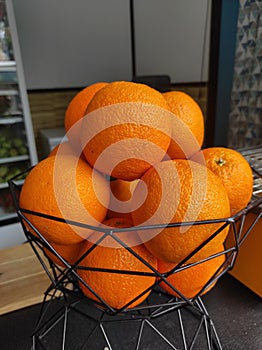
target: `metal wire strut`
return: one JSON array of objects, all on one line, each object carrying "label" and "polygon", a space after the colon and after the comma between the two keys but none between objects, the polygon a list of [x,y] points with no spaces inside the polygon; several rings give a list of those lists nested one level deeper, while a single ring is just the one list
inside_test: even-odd
[{"label": "metal wire strut", "polygon": [[[38,323],[32,338],[32,345],[31,350],[68,349],[75,349],[82,350],[87,349],[132,350],[159,349],[190,350],[201,348],[211,350],[223,350],[214,325],[200,297],[194,301],[194,309],[190,306],[181,308],[171,308],[166,315],[156,315],[151,310],[144,312],[137,311],[131,314],[109,315],[105,310],[99,309],[92,303],[85,298],[81,299],[77,298],[72,295],[65,295],[59,298],[53,293],[49,301],[45,298]],[[164,295],[156,289],[149,298],[156,298],[161,300],[166,304],[169,300],[171,305],[174,298]],[[180,301],[176,298],[176,302]]]}]

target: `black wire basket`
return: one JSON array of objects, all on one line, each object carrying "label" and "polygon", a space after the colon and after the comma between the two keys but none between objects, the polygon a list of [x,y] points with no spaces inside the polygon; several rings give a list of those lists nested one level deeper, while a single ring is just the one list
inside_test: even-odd
[{"label": "black wire basket", "polygon": [[[239,249],[262,215],[261,210],[262,197],[254,195],[248,206],[233,216],[222,219],[206,220],[187,223],[172,223],[165,225],[144,226],[138,230],[158,229],[184,225],[208,225],[216,223],[220,224],[216,232],[167,272],[161,273],[132,248],[128,246],[119,238],[118,233],[132,230],[132,228],[110,228],[95,227],[76,222],[70,222],[70,224],[100,232],[99,238],[78,259],[74,264],[68,262],[37,229],[28,218],[27,214],[61,222],[68,223],[65,219],[26,210],[19,206],[19,196],[21,188],[15,178],[9,181],[9,186],[20,222],[27,239],[50,280],[50,284],[45,291],[40,313],[32,337],[32,349],[108,349],[113,350],[134,349],[139,350],[152,349],[152,345],[145,344],[145,340],[149,337],[154,344],[154,348],[169,349],[223,349],[213,322],[201,298],[226,272],[232,268],[236,259]],[[119,308],[115,308],[110,305],[89,285],[81,277],[78,272],[85,269],[96,272],[110,273],[139,276],[154,277],[154,283]],[[147,267],[148,272],[144,272],[116,269],[109,269],[84,266],[81,264],[84,258],[101,244],[109,236]],[[181,271],[218,257],[223,256],[223,261],[212,276],[193,297],[188,297],[169,281],[168,277]],[[229,233],[222,250],[199,261],[191,262],[191,258],[216,237],[225,227],[229,227]],[[249,226],[245,225],[246,217],[250,212],[255,213],[255,218]],[[79,286],[83,285],[93,294],[94,298],[88,298]],[[166,321],[175,328],[171,335],[166,333]],[[164,283],[175,293],[169,294],[162,288]],[[145,300],[134,307],[130,307],[143,296]],[[53,254],[60,263],[55,263],[48,252]],[[120,337],[121,332],[127,334],[132,334],[132,337]],[[261,179],[256,172],[255,177]],[[126,326],[129,332],[125,333]]]}]

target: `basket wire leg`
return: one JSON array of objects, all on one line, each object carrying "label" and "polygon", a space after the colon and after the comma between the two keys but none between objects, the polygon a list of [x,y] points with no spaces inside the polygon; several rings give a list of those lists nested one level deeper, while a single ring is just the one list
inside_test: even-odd
[{"label": "basket wire leg", "polygon": [[51,299],[47,301],[47,297],[50,296],[50,295],[47,291],[45,292],[38,318],[36,323],[35,330],[34,334],[35,334],[40,330],[38,329],[42,328],[41,323],[46,315],[49,308],[51,307],[52,301],[56,299],[55,293],[56,295],[57,290],[54,289],[52,294],[51,294]]},{"label": "basket wire leg", "polygon": [[[37,334],[43,326],[41,326],[42,321],[43,321],[46,314],[49,308],[50,304],[47,304],[47,299],[48,293],[45,293],[44,296],[43,300],[41,304],[41,308],[39,314],[34,330],[34,332],[32,335],[32,345],[31,349],[34,350],[36,349],[37,341],[39,341],[39,337]],[[52,295],[50,302],[54,299],[54,295]],[[40,347],[44,348],[43,346]]]},{"label": "basket wire leg", "polygon": [[139,350],[140,345],[142,337],[144,327],[145,321],[146,320],[142,320],[140,325],[139,330],[138,337],[135,350]]},{"label": "basket wire leg", "polygon": [[[167,344],[168,344],[170,348],[174,350],[178,350],[178,348],[173,344],[171,342],[168,338],[166,338],[164,334],[156,327],[152,324],[148,318],[141,318],[140,322],[140,326],[138,332],[137,340],[135,346],[135,350],[139,350],[140,349],[142,350],[141,346],[141,341],[142,341],[145,324],[147,324],[151,329],[153,331]],[[109,350],[113,350],[113,348],[110,342],[106,329],[105,329],[102,321],[100,321],[99,326],[103,335],[104,339]]]},{"label": "basket wire leg", "polygon": [[109,341],[109,339],[106,332],[104,327],[101,321],[99,325],[99,326],[101,330],[105,340],[109,349],[109,350],[113,350],[113,349]]},{"label": "basket wire leg", "polygon": [[190,350],[194,349],[194,346],[197,339],[199,335],[201,328],[203,324],[203,316],[201,316],[201,318],[199,322],[198,326],[196,330],[191,343],[189,349]]},{"label": "basket wire leg", "polygon": [[60,350],[65,350],[66,346],[66,334],[67,326],[68,316],[68,312],[70,311],[68,307],[69,306],[66,306],[64,314],[63,332],[62,337],[62,349]]},{"label": "basket wire leg", "polygon": [[[222,348],[213,323],[200,297],[195,300],[195,305],[199,310],[199,314],[200,318],[198,322],[196,330],[194,332],[193,339],[190,340],[190,344],[187,344],[186,331],[185,333],[184,325],[183,312],[184,308],[180,308],[176,310],[180,326],[182,346],[184,350],[193,350],[197,340],[200,336],[200,332],[204,328],[207,344],[207,349],[210,350],[217,349],[222,350]],[[46,321],[42,325],[40,325],[34,336],[32,350],[38,349],[46,349],[45,345],[44,338],[58,323],[62,321],[62,345],[61,350],[66,350],[66,336],[68,325],[68,320],[69,312],[71,309],[72,304],[68,304],[63,307],[62,314],[61,312],[61,308]],[[136,341],[135,350],[143,349],[142,341],[145,329],[145,325],[148,325],[150,329],[154,332],[173,350],[178,350],[173,341],[167,338],[152,322],[151,316],[150,314],[145,317],[141,316],[139,328]],[[103,314],[97,324],[95,328],[99,327],[105,341],[108,350],[113,350],[108,332],[103,323],[108,321],[104,320]],[[46,307],[50,307],[50,303],[48,303]],[[46,314],[46,309],[42,312]],[[41,321],[43,317],[41,314]],[[88,339],[91,338],[89,334]],[[81,348],[84,349],[85,345]]]},{"label": "basket wire leg", "polygon": [[[44,338],[64,317],[65,319],[65,312],[59,316],[50,326],[46,328],[46,330],[37,337],[40,339]],[[56,314],[51,317],[53,318]]]},{"label": "basket wire leg", "polygon": [[46,347],[45,347],[40,339],[37,339],[37,342],[34,343],[34,347],[32,347],[32,350],[37,350],[35,349],[39,350],[39,348],[36,347],[38,344],[40,346],[40,350],[41,348],[43,350],[47,350]]},{"label": "basket wire leg", "polygon": [[214,345],[218,350],[222,350],[222,346],[217,333],[214,323],[210,317],[201,298],[199,297],[196,301],[196,302],[203,311],[205,314],[205,319],[206,329],[207,341],[209,342],[209,346],[211,344],[209,335],[211,334],[211,340],[214,340]]},{"label": "basket wire leg", "polygon": [[[99,327],[101,331],[105,341],[108,348],[108,350],[113,350],[113,348],[111,344],[106,330],[103,324],[103,319],[102,321],[103,315],[99,323]],[[135,350],[139,350],[143,332],[145,321],[145,319],[141,318],[140,323],[141,321],[141,324],[139,328],[137,342],[135,348]],[[135,321],[134,319],[133,321]],[[107,349],[106,347],[105,349]]]},{"label": "basket wire leg", "polygon": [[145,322],[160,336],[172,349],[177,350],[178,350],[163,334],[147,319],[145,319]]},{"label": "basket wire leg", "polygon": [[207,319],[207,317],[205,316],[203,317],[204,321],[205,329],[207,344],[208,350],[212,350],[213,346],[212,348],[212,335],[210,338],[210,331],[212,332],[212,329],[210,330],[209,325]]},{"label": "basket wire leg", "polygon": [[[87,349],[88,343],[90,339],[99,328],[101,332],[104,339],[106,343],[106,345],[104,348],[104,349],[109,350],[113,350],[112,346],[109,339],[107,332],[103,324],[105,322],[104,319],[106,312],[104,311],[96,321],[96,324],[91,331],[88,336],[83,342],[79,348],[79,350],[83,350]],[[84,316],[90,318],[93,320],[96,320],[88,315],[81,312],[80,313]]]},{"label": "basket wire leg", "polygon": [[46,305],[47,301],[47,295],[45,292],[43,300],[41,304],[41,308],[39,312],[38,318],[36,322],[35,328],[35,332],[37,330],[41,322],[44,317],[45,313],[46,315],[47,307]]},{"label": "basket wire leg", "polygon": [[178,309],[177,312],[179,323],[182,339],[183,345],[184,346],[184,350],[187,350],[188,349],[186,341],[185,331],[184,329],[183,320],[181,312],[181,309]]},{"label": "basket wire leg", "polygon": [[79,350],[85,350],[86,348],[86,344],[88,341],[92,336],[94,334],[98,327],[100,328],[100,323],[94,327],[90,333],[87,338],[79,348]]},{"label": "basket wire leg", "polygon": [[55,295],[58,290],[54,290],[50,300],[46,299],[48,294],[45,294],[44,301],[43,301],[35,330],[32,336],[32,350],[35,350],[37,344],[40,344],[42,349],[45,349],[45,347],[42,342],[42,341],[48,333],[57,326],[62,319],[63,321],[62,344],[62,350],[65,349],[66,331],[67,329],[68,313],[70,309],[67,304],[66,306],[62,305],[50,318],[46,320],[44,319],[47,314],[48,310],[52,307],[52,302],[56,299]]}]

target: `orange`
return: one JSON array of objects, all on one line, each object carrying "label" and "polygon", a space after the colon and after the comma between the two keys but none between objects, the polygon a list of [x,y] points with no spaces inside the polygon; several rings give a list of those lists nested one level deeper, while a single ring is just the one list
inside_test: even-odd
[{"label": "orange", "polygon": [[165,100],[161,93],[147,85],[130,82],[119,81],[108,84],[97,92],[90,102],[87,108],[87,116],[83,119],[81,136],[84,156],[91,165],[102,172],[113,177],[125,180],[131,180],[138,179],[150,166],[162,160],[170,144],[171,126],[171,113]]},{"label": "orange", "polygon": [[57,154],[59,151],[59,155],[63,154],[68,155],[73,155],[78,156],[77,152],[75,150],[72,146],[70,142],[68,141],[64,141],[59,144],[55,146],[49,154],[48,156],[53,156]]},{"label": "orange", "polygon": [[131,208],[131,201],[133,192],[138,180],[128,181],[117,179],[118,180],[111,181],[110,184],[111,193],[109,207],[107,215],[107,218],[118,218],[122,217],[132,221]]},{"label": "orange", "polygon": [[172,139],[167,152],[169,157],[172,159],[179,159],[177,158],[188,159],[195,153],[201,149],[204,138],[204,119],[202,111],[197,102],[189,95],[181,91],[171,91],[163,93],[163,95],[167,102],[173,115],[172,122],[173,120],[172,131]]},{"label": "orange", "polygon": [[79,121],[83,118],[86,113],[87,106],[94,95],[99,90],[107,84],[106,82],[98,82],[93,84],[86,87],[76,94],[69,104],[66,110],[65,115],[64,124],[67,135],[69,139],[77,150],[79,150],[81,146],[79,141],[79,137],[81,129],[81,124]]},{"label": "orange", "polygon": [[[253,191],[253,177],[252,170],[247,160],[237,151],[229,148],[219,147],[213,147],[202,150],[202,154],[204,158],[207,167],[215,173],[222,181],[227,191],[229,199],[232,214],[234,214],[244,208],[245,208],[251,199]],[[199,160],[199,154],[193,159]]]},{"label": "orange", "polygon": [[29,173],[26,178],[20,194],[20,207],[29,210],[58,217],[67,220],[66,223],[48,219],[30,214],[24,214],[48,241],[64,245],[77,243],[89,236],[93,229],[87,229],[72,225],[67,221],[70,220],[91,225],[99,225],[104,219],[106,215],[109,198],[109,185],[105,178],[94,170],[83,160],[73,156],[68,155],[64,155],[60,157],[54,156],[48,157],[37,164]]},{"label": "orange", "polygon": [[[171,274],[167,277],[167,281],[179,292],[177,292],[173,289],[166,283],[164,281],[160,282],[160,286],[166,291],[170,294],[179,297],[183,296],[189,299],[196,297],[200,292],[200,296],[206,293],[212,289],[215,284],[214,282],[209,285],[211,278],[219,272],[222,272],[223,266],[224,261],[225,263],[225,256],[226,255],[222,254],[200,263],[190,266]],[[158,259],[158,271],[162,274],[169,272],[176,266],[175,264],[167,263]],[[223,252],[224,250],[223,244],[218,252]]]},{"label": "orange", "polygon": [[[230,214],[230,209],[229,202],[226,190],[219,178],[209,169],[195,162],[188,160],[171,160],[161,162],[144,174],[134,190],[134,197],[141,192],[142,184],[147,187],[147,195],[146,199],[141,206],[132,212],[134,225],[142,225],[177,223],[194,222],[202,220],[209,220],[227,218]],[[152,228],[151,230],[139,230],[140,237],[149,250],[158,258],[167,262],[176,263],[184,259],[215,232],[223,224],[211,222],[207,224],[172,227],[166,227],[159,229]],[[217,250],[217,246],[224,242],[228,232],[228,227],[226,227],[214,238],[193,256],[188,261],[196,261],[209,255]]]},{"label": "orange", "polygon": [[[96,271],[79,269],[78,273],[83,280],[98,294],[103,301],[113,308],[119,309],[125,307],[126,304],[130,303],[127,307],[134,307],[142,302],[149,295],[150,290],[134,301],[132,300],[137,297],[153,285],[155,281],[155,276],[146,276],[135,274],[141,272],[152,273],[152,270],[134,256],[131,252],[119,245],[114,247],[103,246],[102,244],[98,245],[81,261],[80,266],[95,268],[114,270],[116,272],[102,271]],[[132,248],[139,256],[151,265],[155,270],[157,266],[156,258],[147,250],[142,243],[132,247]],[[104,222],[106,226],[113,225],[118,227],[129,227],[129,222],[124,219],[116,219]],[[84,294],[93,300],[100,301],[84,284],[80,282],[80,286]],[[86,241],[82,253],[86,252],[93,245]],[[139,238],[135,232],[130,232],[134,239],[134,243],[139,242]],[[107,235],[105,245],[110,245],[111,237]],[[134,273],[125,274],[119,270],[126,271],[133,271]]]},{"label": "orange", "polygon": [[[64,245],[52,243],[52,246],[59,255],[71,265],[73,265],[77,260],[79,256],[79,253],[83,244],[83,242],[68,245]],[[52,251],[47,248],[44,247],[44,251],[47,256],[56,264],[62,267],[66,266]]]}]

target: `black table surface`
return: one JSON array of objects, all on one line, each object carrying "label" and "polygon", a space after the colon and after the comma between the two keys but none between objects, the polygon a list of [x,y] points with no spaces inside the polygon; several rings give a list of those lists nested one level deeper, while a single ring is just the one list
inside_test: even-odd
[{"label": "black table surface", "polygon": [[[223,350],[262,350],[262,299],[229,274],[226,274],[220,279],[215,287],[209,292],[202,299],[214,324],[220,340]],[[41,304],[36,305],[0,316],[0,350],[30,350],[32,343],[31,336],[35,328],[35,324],[41,308]],[[154,337],[148,334],[148,338],[141,350],[161,350],[172,349],[166,344],[161,345],[157,342]],[[75,326],[76,330],[74,344],[64,349],[66,350],[73,350],[78,349],[78,339],[79,325],[70,323],[71,331]],[[85,347],[81,347],[81,349],[96,350],[103,350],[107,347],[94,339],[92,345]],[[126,327],[125,334],[119,329],[119,338],[128,338],[130,332],[132,332],[132,327]],[[112,350],[135,350],[135,347],[123,346],[114,346]],[[56,350],[60,349],[55,341],[50,343],[47,349]],[[203,350],[207,348],[200,344],[192,349]],[[167,333],[174,330],[167,325],[166,330]],[[118,325],[116,324],[115,334],[117,338]]]}]

